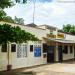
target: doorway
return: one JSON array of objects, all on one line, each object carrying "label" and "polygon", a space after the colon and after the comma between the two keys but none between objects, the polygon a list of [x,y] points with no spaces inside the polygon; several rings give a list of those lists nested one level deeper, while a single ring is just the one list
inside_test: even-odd
[{"label": "doorway", "polygon": [[63,53],[62,46],[58,46],[58,61],[61,62],[62,62],[63,58]]},{"label": "doorway", "polygon": [[49,63],[53,63],[54,61],[54,48],[55,50],[54,46],[48,46],[47,49],[47,62]]},{"label": "doorway", "polygon": [[75,59],[75,45],[74,47],[74,61]]}]

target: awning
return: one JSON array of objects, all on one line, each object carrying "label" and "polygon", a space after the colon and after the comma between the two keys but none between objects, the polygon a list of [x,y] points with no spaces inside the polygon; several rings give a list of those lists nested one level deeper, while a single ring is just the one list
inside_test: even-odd
[{"label": "awning", "polygon": [[75,41],[74,40],[70,40],[60,39],[48,38],[47,39],[49,40],[62,43],[71,43],[69,44],[75,43]]}]

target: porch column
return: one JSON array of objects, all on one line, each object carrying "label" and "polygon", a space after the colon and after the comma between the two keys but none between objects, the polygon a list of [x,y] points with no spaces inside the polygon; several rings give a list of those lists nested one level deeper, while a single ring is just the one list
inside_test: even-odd
[{"label": "porch column", "polygon": [[58,42],[56,42],[56,52],[55,59],[56,57],[55,61],[58,61]]}]

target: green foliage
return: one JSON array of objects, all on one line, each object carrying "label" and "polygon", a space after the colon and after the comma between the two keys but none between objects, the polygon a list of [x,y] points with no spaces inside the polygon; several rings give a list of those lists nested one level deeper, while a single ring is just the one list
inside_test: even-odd
[{"label": "green foliage", "polygon": [[[19,18],[15,17],[15,19],[13,19],[9,16],[6,16],[6,13],[2,10],[5,8],[6,8],[10,7],[14,5],[12,0],[0,0],[0,21],[4,21],[14,23],[20,24],[24,25],[24,19],[23,18]],[[17,2],[15,3],[20,3],[22,1],[24,3],[26,3],[28,1],[26,0],[21,1],[23,0],[14,0]]]},{"label": "green foliage", "polygon": [[1,20],[7,22],[14,23],[14,19],[13,21],[12,17],[8,16],[4,16]]},{"label": "green foliage", "polygon": [[63,25],[63,28],[64,32],[70,32],[71,26],[70,24],[66,24],[68,25]]},{"label": "green foliage", "polygon": [[39,39],[30,33],[23,30],[21,30],[21,28],[17,26],[18,27],[11,27],[13,26],[6,24],[2,24],[4,25],[0,25],[0,44],[11,42],[13,42],[20,43],[30,41],[28,40],[34,41],[38,41]]},{"label": "green foliage", "polygon": [[24,19],[22,18],[18,18],[15,16],[14,22],[18,24],[24,25]]},{"label": "green foliage", "polygon": [[17,2],[15,3],[20,3],[21,2],[26,3],[28,1],[26,0],[14,0]]},{"label": "green foliage", "polygon": [[6,14],[3,10],[0,10],[0,19],[1,21],[3,17],[7,15]]},{"label": "green foliage", "polygon": [[7,8],[13,6],[13,2],[10,0],[0,0],[0,8],[5,9],[3,8]]},{"label": "green foliage", "polygon": [[68,25],[63,25],[63,29],[60,31],[70,33],[75,35],[75,26],[70,24],[66,24]]}]

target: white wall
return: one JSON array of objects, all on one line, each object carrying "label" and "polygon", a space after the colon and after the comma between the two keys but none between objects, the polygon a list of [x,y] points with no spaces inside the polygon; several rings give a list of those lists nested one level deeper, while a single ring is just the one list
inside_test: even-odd
[{"label": "white wall", "polygon": [[70,44],[68,47],[68,54],[63,53],[63,60],[67,60],[75,58],[74,57],[74,45],[73,48],[73,53],[70,53]]},{"label": "white wall", "polygon": [[[41,53],[41,57],[34,57],[34,48],[32,53],[31,51],[30,53],[30,44],[28,44],[28,51],[27,49],[28,53],[27,51],[27,57],[23,58],[17,58],[16,54],[17,56],[16,52],[14,53],[12,53],[12,61],[11,65],[12,63],[12,68],[15,69],[15,68],[28,67],[36,65],[45,64],[45,62],[43,62],[43,54],[41,49],[41,51],[42,55]],[[42,48],[42,44],[32,44],[33,46],[36,45],[41,45]]]},{"label": "white wall", "polygon": [[1,45],[0,48],[0,71],[8,69],[7,68],[6,64],[7,65],[8,64],[7,59],[8,61],[7,56],[7,52],[1,52]]},{"label": "white wall", "polygon": [[74,40],[75,42],[75,36],[74,35],[66,34],[65,35],[65,39],[68,40]]},{"label": "white wall", "polygon": [[[9,49],[10,51],[9,51],[9,64],[12,65],[12,69],[22,68],[22,67],[30,67],[30,66],[34,66],[34,65],[41,65],[41,64],[46,64],[47,62],[45,58],[43,58],[43,53],[42,52],[43,50],[42,50],[42,43],[38,43],[38,42],[32,43],[32,42],[27,43],[27,57],[24,57],[24,58],[17,58],[17,49],[16,52],[11,52],[11,43]],[[7,65],[8,65],[8,58],[7,58],[7,52],[1,52],[1,49],[0,49],[0,72],[1,70],[7,70]],[[34,45],[40,45],[41,46],[41,57],[34,57],[34,49],[33,49],[33,52],[30,52],[30,45],[33,45],[34,46]],[[34,48],[34,47],[33,47]]]}]

